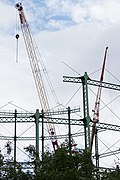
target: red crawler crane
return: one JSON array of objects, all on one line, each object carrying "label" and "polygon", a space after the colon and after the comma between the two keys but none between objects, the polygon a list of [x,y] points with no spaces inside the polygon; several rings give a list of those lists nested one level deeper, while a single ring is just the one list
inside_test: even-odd
[{"label": "red crawler crane", "polygon": [[[23,35],[29,59],[33,75],[37,90],[39,99],[40,100],[41,108],[46,112],[50,110],[49,104],[47,96],[44,85],[42,77],[41,72],[39,65],[39,61],[40,63],[41,61],[40,53],[37,50],[35,42],[30,31],[29,25],[26,19],[24,12],[23,7],[21,3],[16,3],[16,5],[15,6],[19,13],[20,22]],[[54,150],[58,148],[58,143],[57,141],[55,128],[53,124],[47,123],[47,128]],[[19,37],[18,33],[16,36],[16,39],[20,38]]]},{"label": "red crawler crane", "polygon": [[99,120],[99,116],[100,104],[101,96],[102,86],[101,86],[103,81],[104,75],[105,66],[107,53],[108,47],[106,47],[104,58],[102,69],[100,80],[100,84],[98,90],[96,98],[95,105],[93,112],[94,112],[93,117],[93,121],[91,122],[93,122],[92,126],[91,139],[91,149],[92,149],[95,132],[95,127],[97,122],[98,124]]}]

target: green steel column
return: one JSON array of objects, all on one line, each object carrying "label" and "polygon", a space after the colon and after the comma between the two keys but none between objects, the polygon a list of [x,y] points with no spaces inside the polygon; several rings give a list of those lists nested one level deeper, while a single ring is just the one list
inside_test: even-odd
[{"label": "green steel column", "polygon": [[40,114],[38,109],[37,109],[35,114],[35,118],[36,130],[36,161],[39,160],[39,122]]},{"label": "green steel column", "polygon": [[42,121],[42,159],[43,161],[44,153],[44,111],[42,109],[42,117],[41,115]]},{"label": "green steel column", "polygon": [[14,164],[16,167],[16,124],[17,114],[17,110],[15,108],[15,121],[14,134]]},{"label": "green steel column", "polygon": [[68,107],[68,129],[69,143],[69,151],[70,155],[72,155],[71,150],[71,131],[70,118],[70,107]]},{"label": "green steel column", "polygon": [[16,126],[17,114],[17,110],[15,108],[15,121],[14,134],[14,180],[18,179],[16,177],[16,142],[17,138],[16,133]]},{"label": "green steel column", "polygon": [[89,150],[91,145],[90,142],[90,120],[89,111],[88,96],[88,88],[87,81],[89,78],[86,72],[85,72],[84,76],[81,77],[83,88],[83,107],[84,111],[83,109],[84,113],[84,124],[85,138],[85,149],[89,148]]},{"label": "green steel column", "polygon": [[96,163],[96,167],[98,170],[99,166],[99,158],[98,145],[98,130],[96,126],[95,128],[95,149]]},{"label": "green steel column", "polygon": [[99,167],[99,158],[98,145],[98,130],[96,126],[95,127],[95,150],[96,164],[96,174],[97,180],[100,180]]}]

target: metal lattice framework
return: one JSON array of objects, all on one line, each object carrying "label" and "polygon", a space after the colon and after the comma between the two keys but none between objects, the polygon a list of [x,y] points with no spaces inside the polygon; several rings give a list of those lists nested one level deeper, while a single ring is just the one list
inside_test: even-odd
[{"label": "metal lattice framework", "polygon": [[[83,102],[84,110],[83,108],[84,113],[84,117],[83,120],[84,118],[85,134],[85,147],[91,148],[90,139],[90,123],[91,125],[90,121],[89,110],[88,93],[88,85],[97,86],[99,87],[100,86],[104,88],[110,89],[113,90],[120,91],[120,85],[110,83],[106,82],[102,82],[95,80],[91,80],[87,74],[86,71],[84,75],[84,76],[79,77],[63,76],[63,82],[76,83],[82,83],[83,89]],[[104,128],[105,126],[106,130],[108,128],[113,130],[114,128],[118,130],[119,129],[118,126],[114,125],[110,126],[106,124],[104,127],[104,123],[99,123],[95,125],[97,126],[95,127],[99,126],[100,128]]]},{"label": "metal lattice framework", "polygon": [[[102,83],[100,81],[96,80],[93,80],[88,77],[87,84],[89,85],[96,86],[100,86],[100,83],[102,84],[101,85],[103,88],[107,88],[108,89],[120,91],[120,85],[115,84],[106,82],[102,82]],[[63,76],[63,82],[79,83],[83,83],[82,82],[81,78],[83,77],[77,77]]]},{"label": "metal lattice framework", "polygon": [[[76,119],[70,118],[70,120],[67,118],[59,117],[63,114],[68,114],[68,109],[66,108],[65,110],[59,111],[48,112],[44,112],[44,117],[42,113],[39,113],[38,109],[36,112],[37,113],[25,113],[17,112],[15,115],[15,112],[0,112],[0,124],[3,123],[15,123],[15,119],[16,121],[16,123],[35,123],[36,128],[36,132],[39,133],[39,130],[37,126],[44,121],[44,123],[64,125],[69,125],[70,122],[70,127],[71,126],[75,126],[75,125],[79,127],[81,126],[84,127],[84,132],[77,133],[71,134],[73,137],[84,136],[85,138],[85,148],[90,146],[88,136],[90,132],[91,131],[89,131],[93,124],[92,123],[89,116],[88,99],[88,94],[86,94],[86,90],[85,89],[84,94],[85,92],[83,101],[88,101],[86,102],[88,103],[85,102],[85,107],[84,105],[85,110],[83,111],[88,112],[83,114],[85,115],[83,116],[85,117]],[[70,77],[64,76],[64,82],[80,83],[84,84],[84,81],[86,81],[86,83],[84,88],[88,88],[87,87],[86,85],[90,85],[99,86],[99,81],[93,80],[91,80],[88,76],[86,72],[83,77]],[[96,124],[97,131],[98,130],[108,130],[113,131],[120,132],[120,126],[118,125],[106,123],[100,123],[100,122]],[[16,137],[16,140],[22,141],[27,140],[35,140],[36,142],[36,148],[37,148],[39,144],[39,140],[50,140],[50,136],[45,136],[43,137],[36,134],[36,136],[32,137]],[[105,88],[120,91],[120,85],[118,85],[110,83],[102,82],[102,87]],[[3,140],[14,140],[14,137],[6,136],[2,136],[1,134],[0,139]],[[57,138],[58,139],[69,137],[69,134],[66,134],[62,135],[58,135]],[[75,108],[77,109],[71,109],[71,113],[75,113],[80,112],[80,108]],[[37,150],[38,154],[39,152],[39,148],[35,150]],[[86,123],[87,119],[89,121]],[[86,119],[86,114],[87,114],[87,118]],[[55,115],[54,119],[53,116],[53,115]],[[58,116],[58,117],[55,116],[59,115]]]},{"label": "metal lattice framework", "polygon": [[[35,121],[35,117],[37,112],[36,110],[36,113],[22,113],[17,112],[15,117],[15,113],[16,112],[0,112],[0,124],[3,123],[15,123],[15,119],[16,117],[16,123],[32,123],[36,124]],[[69,121],[68,122],[68,118],[56,117],[56,115],[67,114],[68,112],[66,109],[62,111],[49,112],[43,114],[45,114],[44,119],[44,123],[49,123],[61,125],[68,125]],[[96,125],[97,129],[107,130],[111,130],[115,131],[120,132],[120,126],[112,124],[102,123],[97,123]],[[16,141],[36,141],[36,144],[39,144],[38,141],[42,141],[42,135],[41,137],[40,135],[38,140],[37,137],[33,136],[29,137],[23,137],[20,136],[16,137]],[[70,125],[73,126],[84,127],[84,119],[70,119]],[[0,136],[0,140],[10,140],[14,141],[14,137],[8,136]],[[85,136],[85,132],[79,132],[81,133],[76,133],[72,134],[72,137],[76,137]],[[31,168],[33,167],[32,164],[28,164],[25,162],[22,163],[23,168]],[[68,134],[63,134],[65,135],[59,135],[58,134],[57,139],[65,138],[64,139],[69,137]],[[80,108],[76,108],[76,109],[71,110],[71,113],[75,113],[80,112]],[[42,113],[39,113],[38,120],[39,118],[39,123],[42,123]],[[44,136],[44,140],[50,140],[50,136]],[[89,123],[90,127],[92,127],[92,122]],[[55,115],[54,119],[53,116],[53,115]],[[18,163],[20,162],[15,162]],[[52,118],[51,116],[52,114]],[[39,152],[39,149],[38,150]]]},{"label": "metal lattice framework", "polygon": [[[49,115],[59,115],[63,113],[63,114],[67,114],[67,111],[65,110],[61,111],[49,112],[47,112],[45,117],[44,115],[44,123],[62,124],[67,125],[68,123],[68,119],[66,118],[61,117],[56,117],[46,116]],[[35,123],[35,113],[20,113],[18,112],[17,114],[16,123]],[[13,112],[0,112],[0,123],[15,123],[15,113]],[[120,126],[118,125],[106,123],[100,123],[100,122],[96,124],[97,129],[109,130],[116,131],[120,132]],[[84,126],[84,122],[83,124],[84,119],[70,119],[70,125]],[[17,137],[18,140],[35,140],[36,137]],[[14,137],[6,136],[0,136],[0,140],[14,139],[12,138]],[[80,112],[80,108],[75,109],[71,110],[71,113],[75,113]],[[72,135],[74,136],[80,136],[85,134],[82,132],[80,133],[76,133]],[[65,135],[58,135],[57,138],[64,138],[69,135],[67,134]],[[42,123],[42,119],[41,118],[42,114],[40,112],[39,115],[39,123]],[[51,138],[48,136],[46,136],[45,139],[48,140]],[[92,122],[89,123],[90,127],[92,127]],[[41,140],[41,137],[38,138]],[[49,122],[48,120],[49,118]]]}]

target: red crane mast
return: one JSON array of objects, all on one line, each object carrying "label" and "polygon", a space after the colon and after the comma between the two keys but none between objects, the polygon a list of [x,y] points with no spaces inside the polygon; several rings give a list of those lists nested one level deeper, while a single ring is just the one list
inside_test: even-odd
[{"label": "red crane mast", "polygon": [[[15,6],[19,13],[20,22],[23,35],[25,44],[29,59],[33,75],[37,90],[39,99],[40,100],[41,108],[46,112],[50,110],[50,108],[46,92],[43,81],[40,68],[39,63],[41,59],[40,54],[38,51],[38,48],[36,48],[36,45],[34,40],[30,31],[29,25],[26,19],[24,12],[23,7],[21,3],[16,3],[16,5]],[[58,144],[56,136],[55,126],[53,124],[47,123],[47,128],[50,138],[51,139],[54,150],[58,148]],[[17,33],[16,37],[18,40],[19,35]]]},{"label": "red crane mast", "polygon": [[93,117],[92,123],[93,121],[92,125],[91,140],[91,148],[92,150],[93,143],[95,132],[96,123],[100,122],[99,121],[99,117],[100,103],[101,98],[102,84],[104,76],[104,72],[105,68],[106,60],[107,55],[108,47],[106,47],[105,52],[104,59],[103,63],[102,70],[100,78],[100,83],[97,94],[96,98],[95,105],[93,112],[94,112]]}]

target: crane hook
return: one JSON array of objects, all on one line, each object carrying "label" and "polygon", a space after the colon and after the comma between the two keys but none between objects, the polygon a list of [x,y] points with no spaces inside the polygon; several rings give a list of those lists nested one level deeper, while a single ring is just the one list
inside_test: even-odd
[{"label": "crane hook", "polygon": [[19,35],[19,34],[15,34],[17,35],[15,36],[18,41]]}]

